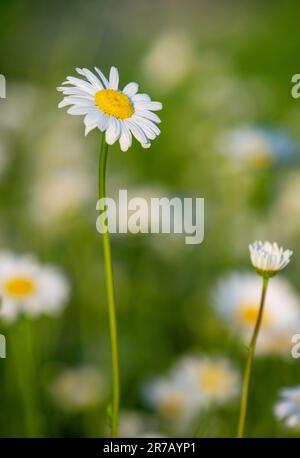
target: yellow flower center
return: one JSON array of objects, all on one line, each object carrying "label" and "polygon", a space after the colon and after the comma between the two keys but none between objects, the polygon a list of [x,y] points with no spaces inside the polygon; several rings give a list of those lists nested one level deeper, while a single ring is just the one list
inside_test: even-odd
[{"label": "yellow flower center", "polygon": [[29,278],[25,277],[13,277],[7,281],[4,286],[4,289],[6,293],[7,294],[14,297],[20,298],[25,297],[30,295],[35,291],[36,287],[35,283]]},{"label": "yellow flower center", "polygon": [[133,105],[127,95],[115,90],[108,89],[98,91],[95,95],[95,101],[97,106],[106,114],[110,116],[120,119],[125,119],[129,118],[133,115],[134,111]]},{"label": "yellow flower center", "polygon": [[[244,324],[248,326],[254,326],[256,322],[258,317],[259,309],[257,306],[250,303],[248,305],[247,303],[243,305],[243,306],[238,312],[238,319]],[[262,320],[262,326],[266,326],[268,321],[268,316],[267,318],[265,311]]]},{"label": "yellow flower center", "polygon": [[176,417],[180,415],[182,411],[182,400],[181,396],[177,395],[173,394],[175,395],[171,395],[167,398],[161,401],[159,406],[159,410],[162,415],[169,417]]},{"label": "yellow flower center", "polygon": [[248,161],[249,165],[255,167],[259,168],[263,168],[267,167],[271,164],[271,160],[270,155],[267,150],[257,150],[256,152],[251,155],[248,159]]},{"label": "yellow flower center", "polygon": [[224,376],[224,371],[219,368],[212,365],[206,365],[208,366],[202,368],[201,370],[200,377],[200,388],[208,392],[213,392],[219,389],[222,385],[223,380]]}]

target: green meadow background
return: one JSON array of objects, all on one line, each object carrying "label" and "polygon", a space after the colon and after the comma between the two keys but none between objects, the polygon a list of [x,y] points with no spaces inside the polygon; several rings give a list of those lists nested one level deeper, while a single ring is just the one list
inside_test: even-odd
[{"label": "green meadow background", "polygon": [[[142,91],[163,102],[161,134],[146,151],[136,141],[127,153],[122,153],[116,144],[110,148],[107,179],[111,195],[124,188],[136,196],[153,193],[163,196],[205,197],[205,241],[200,245],[185,245],[183,239],[165,235],[121,235],[112,237],[120,341],[122,410],[156,417],[143,400],[142,386],[150,377],[165,373],[181,354],[194,353],[227,356],[242,372],[246,350],[235,335],[222,324],[214,312],[211,297],[216,281],[231,270],[250,269],[248,244],[257,238],[275,240],[296,252],[290,266],[283,274],[300,294],[300,207],[294,193],[282,206],[281,197],[285,188],[300,179],[299,161],[300,143],[300,101],[291,98],[291,76],[300,71],[299,2],[152,0],[50,2],[29,0],[2,0],[0,7],[1,72],[7,78],[7,99],[0,101],[0,147],[3,151],[4,169],[0,176],[0,248],[18,253],[33,253],[42,261],[60,266],[70,280],[71,293],[68,305],[57,318],[42,317],[35,320],[22,319],[14,325],[0,322],[0,331],[7,338],[7,358],[0,360],[0,436],[84,437],[108,435],[106,411],[111,389],[110,352],[101,239],[96,230],[97,170],[100,134],[94,131],[85,139],[82,118],[68,115],[57,107],[60,97],[55,88],[78,66],[92,68],[95,64],[107,74],[112,64],[120,70],[121,85],[137,80]],[[300,362],[291,358],[271,356],[256,359],[247,422],[247,435],[251,437],[280,437],[297,436],[297,432],[284,428],[273,416],[272,409],[280,387],[300,384]],[[244,125],[262,126],[283,131],[296,145],[293,159],[237,167],[236,160],[219,152],[218,140],[224,132]],[[56,219],[41,223],[48,210],[47,205],[36,207],[36,194],[51,171],[77,170],[79,191],[82,172],[91,188],[91,196]],[[101,394],[95,403],[87,408],[67,411],[50,393],[53,381],[64,369],[94,366],[102,376]],[[199,436],[234,437],[239,406],[237,402],[199,418]],[[161,434],[173,435],[169,424],[159,423]]]}]

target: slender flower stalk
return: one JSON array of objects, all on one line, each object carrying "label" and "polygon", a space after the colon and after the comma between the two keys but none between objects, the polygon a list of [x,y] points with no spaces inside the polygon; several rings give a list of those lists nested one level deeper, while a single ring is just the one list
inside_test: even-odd
[{"label": "slender flower stalk", "polygon": [[259,311],[257,319],[251,340],[248,348],[248,352],[243,381],[239,420],[237,437],[241,439],[244,435],[244,429],[247,410],[249,391],[250,382],[253,362],[256,346],[257,339],[262,321],[264,309],[266,295],[269,278],[263,278],[263,283],[260,304]]},{"label": "slender flower stalk", "polygon": [[[113,396],[111,416],[111,433],[113,438],[118,436],[118,420],[119,414],[120,392],[119,361],[117,326],[115,299],[113,275],[110,239],[109,231],[107,226],[107,230],[103,234],[103,239],[104,261],[106,282],[109,318],[112,359],[113,383]],[[108,145],[105,140],[105,136],[102,135],[101,147],[99,161],[99,199],[102,199],[106,197],[106,167],[107,161]]]},{"label": "slender flower stalk", "polygon": [[[131,147],[133,137],[140,143],[143,148],[149,148],[153,140],[161,133],[157,125],[162,121],[154,112],[162,109],[162,103],[151,100],[148,94],[138,92],[139,87],[137,83],[133,82],[128,83],[121,91],[119,87],[119,72],[115,67],[111,67],[108,79],[96,66],[95,73],[85,68],[77,68],[76,71],[81,78],[70,76],[56,89],[64,95],[63,100],[59,103],[59,107],[68,107],[68,113],[72,115],[79,115],[84,116],[85,131],[86,135],[95,128],[102,132],[102,140],[99,163],[99,200],[106,198],[105,180],[108,146],[118,142],[122,151],[126,151]],[[112,354],[113,382],[113,398],[111,416],[112,437],[118,437],[118,423],[120,396],[119,362],[116,313],[110,241],[108,222],[106,220],[103,235],[104,260],[108,303]]]},{"label": "slender flower stalk", "polygon": [[[14,368],[14,375],[19,392],[21,402],[23,411],[24,431],[25,437],[30,438],[35,438],[42,437],[43,433],[42,420],[40,406],[37,371],[35,356],[35,348],[32,337],[32,331],[31,324],[27,318],[23,317],[17,325],[17,334],[11,339],[12,343],[11,347],[12,361]],[[19,356],[26,353],[26,359]]]},{"label": "slender flower stalk", "polygon": [[266,296],[269,279],[275,275],[289,263],[293,252],[289,250],[285,250],[274,243],[257,241],[249,246],[250,256],[252,264],[257,273],[262,277],[263,281],[260,304],[255,326],[249,346],[244,375],[241,400],[239,421],[238,426],[237,437],[240,438],[244,437],[245,422],[247,411],[249,390],[250,384],[253,361],[255,353],[256,345],[263,317]]}]

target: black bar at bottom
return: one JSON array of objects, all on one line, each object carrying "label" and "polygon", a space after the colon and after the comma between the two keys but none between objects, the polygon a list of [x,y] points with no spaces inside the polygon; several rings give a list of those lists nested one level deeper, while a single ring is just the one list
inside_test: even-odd
[{"label": "black bar at bottom", "polygon": [[282,451],[284,455],[290,452],[298,453],[299,447],[299,441],[296,439],[189,439],[185,438],[177,439],[155,439],[141,438],[135,439],[131,438],[113,439],[82,439],[78,438],[70,439],[14,439],[8,438],[6,439],[0,439],[0,456],[5,457],[14,454],[19,457],[27,456],[34,457],[38,457],[51,456],[55,458],[63,454],[67,457],[79,456],[84,458],[115,455],[134,456],[142,455],[146,456],[157,455],[183,455],[188,454],[201,455],[205,453],[218,452],[222,453],[226,452],[230,453],[239,452],[256,452],[259,450],[261,454],[264,449],[269,453],[273,450],[277,452]]}]

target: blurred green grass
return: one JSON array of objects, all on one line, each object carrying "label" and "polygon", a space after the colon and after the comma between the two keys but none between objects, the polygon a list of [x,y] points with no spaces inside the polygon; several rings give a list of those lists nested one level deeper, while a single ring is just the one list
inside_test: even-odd
[{"label": "blurred green grass", "polygon": [[[106,403],[79,414],[65,414],[53,403],[48,388],[57,367],[71,367],[92,363],[110,378],[109,341],[101,244],[95,228],[96,198],[75,214],[57,223],[57,227],[40,227],[33,222],[29,213],[30,190],[42,152],[39,145],[48,131],[65,122],[66,114],[56,108],[59,98],[54,89],[77,66],[98,66],[107,71],[112,63],[120,68],[122,83],[136,79],[144,91],[163,102],[162,133],[149,151],[142,150],[137,143],[125,155],[113,146],[109,154],[108,181],[110,190],[151,186],[164,189],[171,195],[203,196],[206,200],[205,241],[201,246],[185,246],[148,235],[113,237],[113,254],[116,280],[120,341],[123,409],[147,410],[141,395],[141,386],[148,377],[165,372],[179,355],[189,352],[224,354],[234,360],[242,371],[245,355],[243,347],[219,322],[212,309],[210,295],[216,280],[230,269],[249,268],[247,244],[259,234],[260,238],[273,238],[295,250],[295,257],[286,274],[298,291],[300,234],[300,225],[290,234],[280,222],[271,228],[269,218],[281,194],[284,181],[289,178],[292,168],[282,165],[276,169],[239,171],[215,150],[215,140],[222,131],[243,124],[268,125],[285,129],[299,143],[299,104],[290,95],[292,73],[298,73],[297,52],[299,45],[298,21],[300,5],[296,3],[227,2],[165,1],[120,1],[116,8],[111,1],[75,1],[69,4],[14,0],[1,2],[0,37],[3,51],[1,71],[7,78],[7,99],[0,102],[1,120],[5,119],[7,106],[16,84],[24,91],[29,84],[38,91],[31,114],[25,113],[16,129],[7,127],[5,122],[0,123],[1,139],[7,139],[10,162],[0,181],[0,247],[18,252],[34,252],[43,261],[60,265],[70,278],[72,286],[70,304],[58,319],[41,318],[30,323],[37,359],[36,385],[43,422],[42,436],[86,436],[107,434],[105,415]],[[268,357],[256,360],[247,423],[248,435],[252,437],[286,437],[298,434],[279,425],[271,411],[280,387],[299,384],[300,366],[297,360]],[[156,40],[168,33],[175,34],[179,31],[187,36],[192,50],[192,60],[186,74],[170,88],[160,89],[160,74],[147,75],[143,70],[143,61]],[[10,350],[20,336],[17,326],[6,326],[1,322],[0,331],[7,336],[8,358],[0,362],[0,436],[26,436],[21,401]],[[211,413],[202,435],[234,436],[238,410],[238,404]],[[92,183],[96,187],[95,165],[98,159],[99,135],[94,132],[82,144],[82,160]],[[83,137],[82,121],[74,117],[70,122]],[[290,214],[287,208],[285,217],[297,222],[300,214]],[[217,91],[226,80],[224,93]],[[24,106],[21,97],[19,109],[23,114]],[[67,138],[60,147],[67,147]],[[28,355],[19,355],[26,362]]]}]

